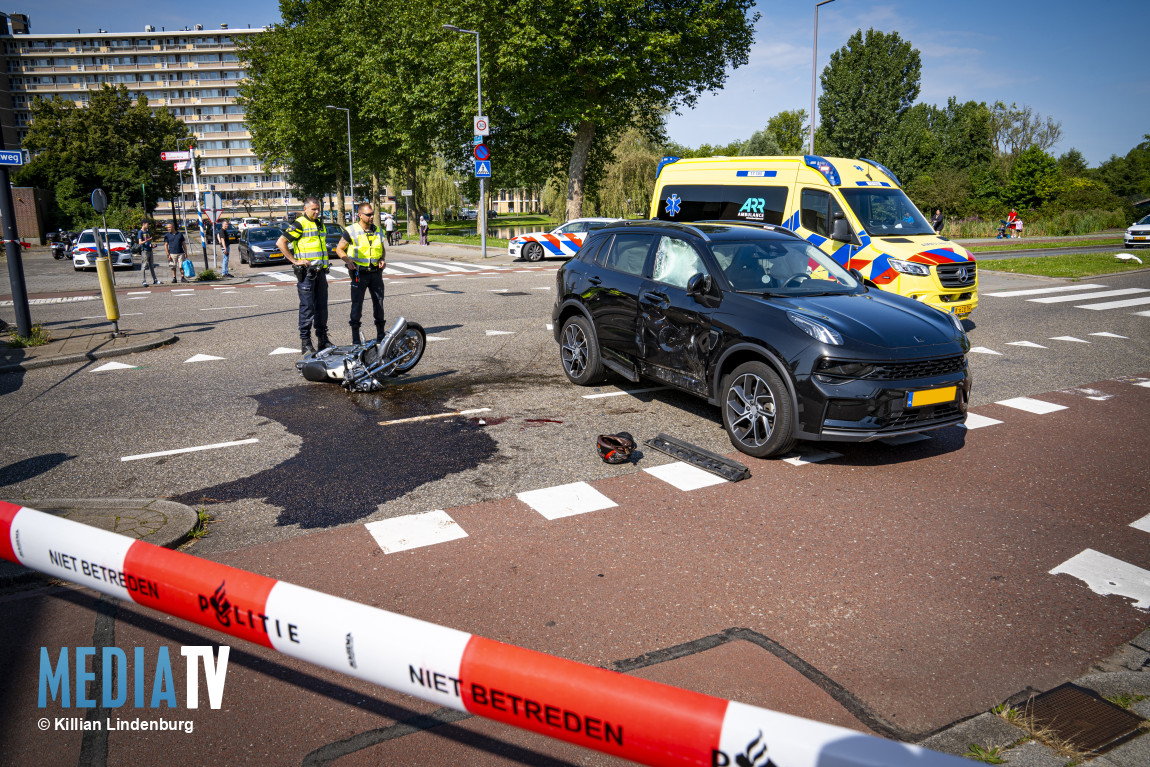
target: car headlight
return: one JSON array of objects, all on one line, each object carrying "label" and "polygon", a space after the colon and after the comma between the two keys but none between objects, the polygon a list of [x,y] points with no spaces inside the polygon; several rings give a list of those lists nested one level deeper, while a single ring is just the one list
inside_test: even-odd
[{"label": "car headlight", "polygon": [[929,276],[930,272],[929,266],[891,258],[888,261],[890,267],[901,273],[916,276]]},{"label": "car headlight", "polygon": [[961,320],[956,315],[949,312],[943,312],[958,332],[960,338],[965,337],[966,332]]},{"label": "car headlight", "polygon": [[264,249],[260,247],[256,246],[250,246],[250,250],[255,253],[263,253]]},{"label": "car headlight", "polygon": [[846,380],[867,378],[875,372],[875,366],[871,363],[842,361],[824,358],[817,363],[815,376],[821,381],[828,383],[844,383]]},{"label": "car headlight", "polygon": [[833,329],[808,317],[788,311],[787,315],[791,322],[817,341],[832,345],[842,345],[843,341],[841,335]]}]

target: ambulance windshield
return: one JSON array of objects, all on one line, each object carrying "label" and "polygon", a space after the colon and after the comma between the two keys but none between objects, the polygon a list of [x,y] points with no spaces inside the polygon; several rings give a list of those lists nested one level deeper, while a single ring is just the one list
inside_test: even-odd
[{"label": "ambulance windshield", "polygon": [[840,188],[842,195],[869,235],[882,237],[935,234],[930,224],[901,189],[885,187],[868,187],[857,188]]}]

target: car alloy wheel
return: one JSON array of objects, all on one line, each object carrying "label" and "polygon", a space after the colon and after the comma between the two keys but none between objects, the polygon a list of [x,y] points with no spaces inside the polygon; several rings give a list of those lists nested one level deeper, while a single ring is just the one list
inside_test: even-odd
[{"label": "car alloy wheel", "polygon": [[602,378],[602,367],[597,340],[588,320],[580,315],[566,321],[561,332],[561,358],[564,370],[569,380],[578,385],[591,385]]},{"label": "car alloy wheel", "polygon": [[756,457],[767,457],[789,450],[794,442],[792,435],[792,407],[788,392],[778,374],[765,363],[755,361],[742,364],[727,376],[723,386],[723,422],[732,443],[740,451]]},{"label": "car alloy wheel", "polygon": [[533,242],[526,244],[524,248],[524,256],[526,260],[533,262],[540,261],[544,258],[543,248],[541,244]]}]

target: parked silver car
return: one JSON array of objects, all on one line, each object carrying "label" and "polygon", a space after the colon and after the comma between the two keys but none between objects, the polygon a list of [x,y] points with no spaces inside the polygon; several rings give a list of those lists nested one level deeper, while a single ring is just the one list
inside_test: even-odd
[{"label": "parked silver car", "polygon": [[1147,215],[1133,224],[1126,230],[1124,240],[1124,246],[1127,248],[1150,247],[1150,215]]}]

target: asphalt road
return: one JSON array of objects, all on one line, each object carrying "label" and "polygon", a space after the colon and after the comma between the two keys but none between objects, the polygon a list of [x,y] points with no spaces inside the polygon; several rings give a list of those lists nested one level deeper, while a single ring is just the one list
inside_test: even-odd
[{"label": "asphalt road", "polygon": [[[1150,271],[1090,279],[1088,285],[982,271],[981,300],[970,327],[974,412],[1002,423],[976,430],[950,429],[909,445],[800,445],[806,455],[830,449],[842,456],[808,465],[749,460],[753,480],[681,492],[631,465],[603,465],[593,448],[595,434],[626,430],[642,440],[664,431],[718,452],[731,453],[716,409],[685,395],[614,380],[592,391],[570,386],[561,373],[549,323],[556,267],[393,279],[387,283],[387,312],[420,321],[432,336],[425,358],[410,376],[377,395],[350,395],[335,386],[307,383],[294,370],[296,338],[294,289],[274,279],[233,289],[150,290],[122,297],[123,326],[178,332],[178,344],[119,360],[132,368],[96,372],[100,362],[0,376],[0,466],[35,466],[18,476],[0,469],[8,497],[168,497],[205,508],[215,520],[193,553],[477,633],[605,666],[742,626],[791,650],[834,684],[820,686],[740,641],[636,673],[853,727],[910,735],[982,711],[1029,685],[1039,690],[1080,673],[1146,624],[1126,598],[1094,595],[1080,580],[1047,572],[1087,546],[1150,569],[1144,533],[1129,526],[1147,513],[1147,388],[1134,385],[1150,373],[1150,303],[1099,309],[1080,308],[1150,296]],[[173,763],[289,754],[292,764],[335,740],[387,728],[422,707],[254,652],[240,665],[230,712],[196,714],[206,733],[191,740],[121,741],[120,761],[173,757]],[[462,724],[450,732],[374,740],[354,758],[400,762],[475,760],[484,763],[607,763],[493,726]],[[94,604],[84,595],[0,602],[0,614],[35,622],[4,641],[19,641],[17,694],[34,695],[38,646],[90,643]],[[363,524],[439,509],[450,511],[468,538],[388,555]],[[618,509],[548,521],[516,499],[516,494],[586,481],[618,503]],[[217,643],[210,633],[121,607],[122,646]],[[33,305],[33,320],[48,327],[99,322],[99,301]],[[79,734],[37,741],[28,721],[0,737],[25,755],[43,747],[65,758],[79,749]],[[346,343],[346,281],[332,285],[333,338]],[[126,462],[125,456],[251,439],[258,443]],[[1065,408],[1042,416],[995,403],[1029,395]],[[397,424],[388,421],[480,407],[482,415]],[[667,456],[645,449],[639,469],[671,464]],[[862,704],[853,708],[826,690],[849,690]]]},{"label": "asphalt road", "polygon": [[1086,245],[1086,246],[1025,249],[1014,249],[998,251],[989,251],[975,252],[976,261],[1009,258],[1047,256],[1076,253],[1108,253],[1131,252],[1119,245]]}]

